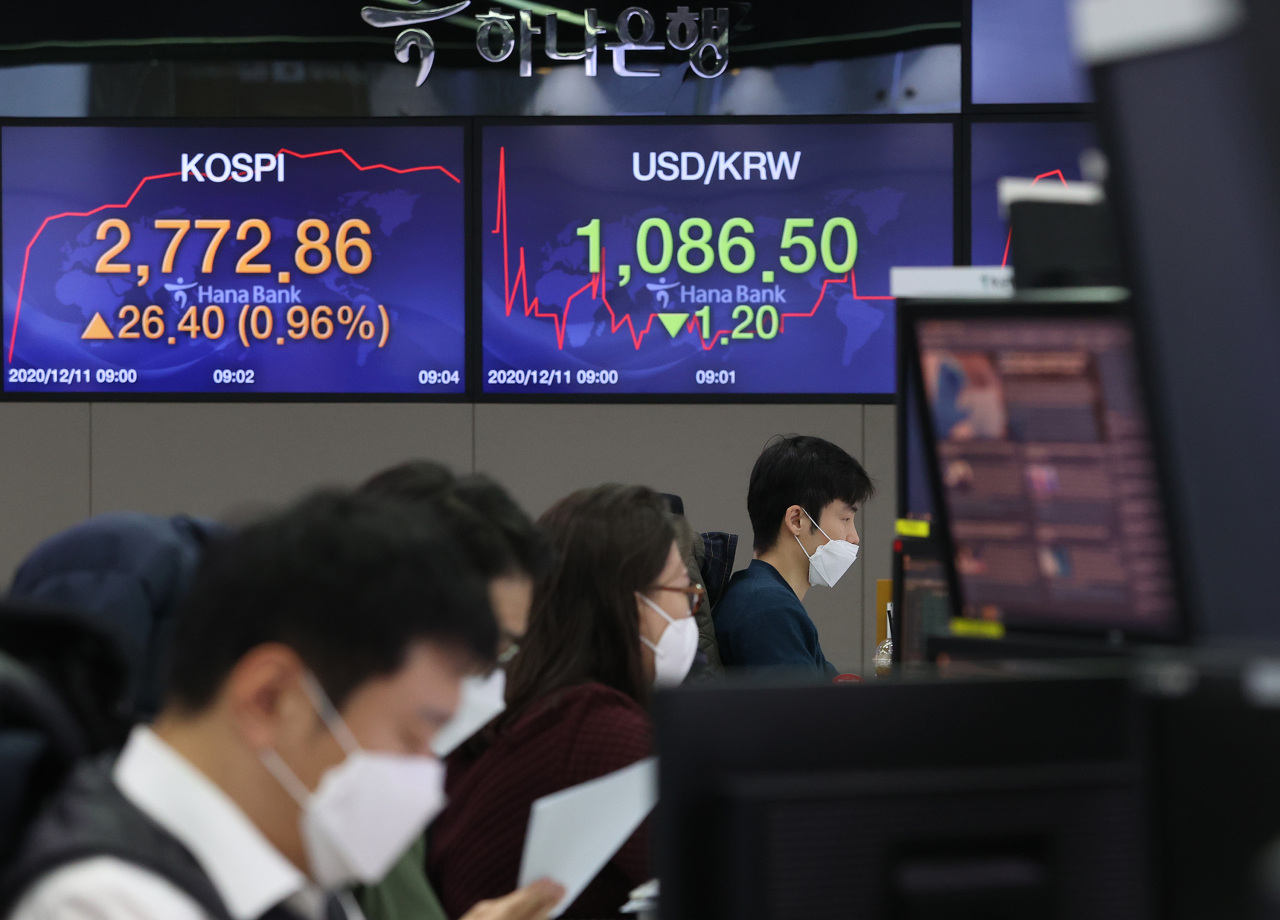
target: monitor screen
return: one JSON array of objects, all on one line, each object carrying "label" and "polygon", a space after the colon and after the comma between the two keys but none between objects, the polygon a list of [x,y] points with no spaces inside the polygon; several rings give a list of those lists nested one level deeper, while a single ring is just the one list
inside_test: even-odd
[{"label": "monitor screen", "polygon": [[1005,315],[958,314],[953,304],[950,317],[916,317],[915,332],[936,445],[936,477],[940,482],[965,613],[1019,627],[1056,631],[1121,632],[1155,637],[1176,635],[1179,624],[1163,507],[1140,389],[1129,321],[1118,316],[1033,315],[1046,308],[1023,306]]},{"label": "monitor screen", "polygon": [[[1250,18],[1243,28],[1213,40],[1196,40],[1099,66],[1100,117],[1107,126],[1111,172],[1109,195],[1117,215],[1139,311],[1144,352],[1150,355],[1150,385],[1176,518],[1175,535],[1199,638],[1251,643],[1260,638],[1280,639],[1280,619],[1264,601],[1273,587],[1274,540],[1246,537],[1237,508],[1268,532],[1280,513],[1280,428],[1271,422],[1280,396],[1280,200],[1275,164],[1280,161],[1280,138],[1267,134],[1280,126],[1280,60],[1275,51],[1277,4],[1267,1],[1244,3]],[[1166,23],[1135,16],[1126,25],[1139,40],[1141,26],[1159,33]],[[1221,4],[1224,14],[1240,6]]]},{"label": "monitor screen", "polygon": [[1069,0],[972,0],[971,52],[972,102],[976,104],[1079,104],[1091,102],[1092,98],[1087,71],[1074,56],[1071,48],[1067,9]]},{"label": "monitor screen", "polygon": [[482,393],[541,397],[556,395],[670,394],[703,397],[742,394],[836,394],[848,397],[895,392],[895,318],[889,292],[890,266],[953,263],[952,127],[944,122],[910,123],[644,124],[559,123],[485,126],[482,130]]},{"label": "monitor screen", "polygon": [[1080,168],[1081,153],[1097,146],[1097,132],[1092,123],[1075,121],[976,122],[971,125],[971,260],[974,265],[1010,265],[1011,237],[1008,223],[999,213],[996,185],[1001,177],[1029,178],[1036,182],[1063,183],[1082,179]]},{"label": "monitor screen", "polygon": [[896,547],[895,576],[899,583],[896,587],[895,608],[897,628],[895,651],[901,663],[918,663],[928,660],[928,641],[931,636],[949,636],[952,608],[946,563],[937,539],[901,539]]},{"label": "monitor screen", "polygon": [[238,125],[177,127],[6,124],[0,128],[3,247],[3,392],[13,394],[463,394],[465,390],[465,128],[460,125]]},{"label": "monitor screen", "polygon": [[1147,858],[1135,713],[1125,680],[1082,675],[1063,680],[880,680],[856,686],[750,686],[721,681],[658,692],[654,704],[660,791],[655,850],[664,920],[747,920],[937,918],[1143,918],[1149,916]]}]

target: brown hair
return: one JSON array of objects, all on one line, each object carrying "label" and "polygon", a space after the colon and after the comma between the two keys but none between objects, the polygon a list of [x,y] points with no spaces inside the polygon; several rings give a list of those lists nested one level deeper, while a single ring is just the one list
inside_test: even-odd
[{"label": "brown hair", "polygon": [[513,721],[529,704],[558,689],[592,680],[617,689],[646,706],[651,691],[642,664],[635,593],[649,590],[663,570],[676,534],[663,497],[647,487],[610,484],[575,492],[549,508],[538,521],[557,552],[557,562],[550,572],[536,581],[528,632],[508,670],[507,709],[502,723]]}]

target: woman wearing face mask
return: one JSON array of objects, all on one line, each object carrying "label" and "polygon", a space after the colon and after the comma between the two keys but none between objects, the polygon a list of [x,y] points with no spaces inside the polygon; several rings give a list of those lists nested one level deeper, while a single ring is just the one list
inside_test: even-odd
[{"label": "woman wearing face mask", "polygon": [[[449,758],[447,807],[432,828],[426,869],[448,915],[457,918],[477,902],[515,888],[530,809],[537,798],[618,770],[652,753],[652,727],[647,708],[653,686],[679,683],[687,674],[697,650],[698,634],[692,611],[702,589],[691,583],[663,497],[644,487],[607,485],[574,493],[550,508],[538,522],[557,551],[558,561],[549,574],[537,580],[527,634],[508,669],[507,710],[496,722]],[[647,821],[608,863],[563,916],[572,917],[612,917],[625,902],[630,890],[653,876],[647,862]]]}]

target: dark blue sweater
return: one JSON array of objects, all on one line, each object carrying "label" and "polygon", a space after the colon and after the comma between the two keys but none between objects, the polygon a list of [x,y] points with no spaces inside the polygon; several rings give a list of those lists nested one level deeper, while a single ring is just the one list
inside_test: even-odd
[{"label": "dark blue sweater", "polygon": [[723,662],[728,667],[751,668],[770,667],[809,671],[817,676],[833,677],[837,670],[825,659],[820,644],[817,629],[794,591],[777,570],[766,562],[756,559],[746,569],[735,574],[714,612],[716,636]]}]

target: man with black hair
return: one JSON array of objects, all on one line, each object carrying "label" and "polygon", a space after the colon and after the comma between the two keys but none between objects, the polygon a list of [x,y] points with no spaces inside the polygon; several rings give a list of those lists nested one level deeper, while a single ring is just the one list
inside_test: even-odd
[{"label": "man with black hair", "polygon": [[817,630],[802,603],[810,585],[833,586],[856,558],[859,540],[855,524],[856,510],[873,492],[873,485],[863,467],[843,449],[819,437],[795,436],[778,439],[764,450],[752,469],[747,503],[754,534],[754,557],[747,569],[734,574],[713,615],[723,663],[730,668],[772,667],[806,671],[830,678],[837,672],[823,655]]},{"label": "man with black hair", "polygon": [[422,503],[450,532],[478,575],[487,583],[490,605],[499,624],[499,658],[513,654],[526,630],[534,580],[550,568],[553,554],[548,540],[533,520],[499,483],[482,473],[456,477],[440,463],[423,460],[402,464],[377,474],[360,488],[364,492],[411,503]]},{"label": "man with black hair", "polygon": [[[429,752],[433,736],[452,716],[463,676],[492,663],[497,636],[482,586],[437,520],[377,496],[331,493],[314,496],[213,546],[205,556],[177,623],[167,701],[152,727],[136,727],[117,760],[83,765],[35,822],[0,892],[0,912],[20,919],[233,920],[360,917],[347,886],[379,879],[443,804],[443,769]],[[532,920],[544,917],[563,892],[544,881],[473,909],[470,920]]]},{"label": "man with black hair", "polygon": [[[448,531],[477,574],[483,579],[499,629],[498,659],[505,664],[518,651],[528,626],[534,580],[551,568],[552,552],[549,540],[532,519],[499,483],[480,473],[457,478],[447,467],[432,460],[411,461],[378,473],[361,487],[361,492],[387,497],[436,517]],[[380,883],[359,891],[360,905],[370,920],[445,920],[446,914],[425,874],[426,838],[418,838]],[[440,733],[432,747],[442,758],[468,739],[504,707],[505,675],[500,669],[487,677],[476,675],[464,681],[457,717]]]}]

